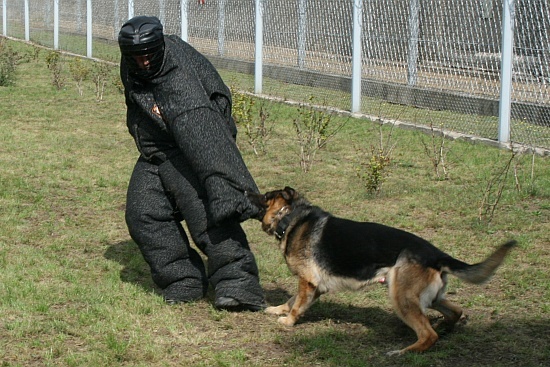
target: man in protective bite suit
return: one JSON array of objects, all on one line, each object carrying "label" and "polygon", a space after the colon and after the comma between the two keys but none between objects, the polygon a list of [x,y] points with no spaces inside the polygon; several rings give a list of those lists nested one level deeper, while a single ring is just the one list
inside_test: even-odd
[{"label": "man in protective bite suit", "polygon": [[[170,304],[197,300],[205,296],[210,282],[215,292],[215,305],[218,309],[259,311],[265,307],[264,294],[259,282],[257,266],[240,223],[257,214],[244,192],[258,189],[245,164],[235,142],[237,130],[231,115],[231,93],[213,66],[205,57],[177,36],[163,34],[163,26],[157,17],[139,16],[129,20],[121,27],[118,40],[121,52],[121,78],[124,85],[127,110],[127,126],[134,139],[140,154],[130,179],[127,195],[126,220],[130,233],[150,267],[154,282],[161,288],[166,302]],[[193,249],[180,222],[184,220],[194,243],[207,258],[207,271],[198,252]]]}]

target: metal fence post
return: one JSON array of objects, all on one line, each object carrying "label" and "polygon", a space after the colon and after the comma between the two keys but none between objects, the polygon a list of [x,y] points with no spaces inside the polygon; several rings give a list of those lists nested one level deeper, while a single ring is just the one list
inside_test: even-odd
[{"label": "metal fence post", "polygon": [[159,0],[159,20],[160,20],[162,24],[166,24],[166,10],[165,1],[163,0]]},{"label": "metal fence post", "polygon": [[418,53],[419,31],[419,17],[420,7],[419,0],[410,0],[409,23],[410,34],[409,35],[409,44],[407,76],[408,81],[408,85],[414,86],[417,82],[417,71]]},{"label": "metal fence post", "polygon": [[502,32],[501,68],[501,85],[499,111],[499,127],[498,138],[499,142],[504,143],[509,142],[510,138],[511,99],[512,78],[513,58],[514,25],[515,15],[515,0],[503,0]]},{"label": "metal fence post", "polygon": [[307,0],[298,0],[298,19],[297,42],[297,52],[298,58],[297,62],[300,69],[302,69],[305,67],[306,51],[307,27],[307,16],[306,12],[307,8]]},{"label": "metal fence post", "polygon": [[27,42],[30,41],[30,30],[29,11],[29,0],[25,0],[24,3],[24,15],[25,21],[24,19],[25,29],[25,39]]},{"label": "metal fence post", "polygon": [[255,0],[255,18],[256,22],[255,29],[255,94],[262,94],[263,74],[263,17],[264,11],[263,6],[264,0]]},{"label": "metal fence post", "polygon": [[87,57],[90,58],[92,57],[93,36],[92,29],[92,0],[87,0],[87,28],[86,32],[87,38]]},{"label": "metal fence post", "polygon": [[226,0],[219,0],[218,33],[218,55],[220,56],[224,56],[225,52],[225,16]]},{"label": "metal fence post", "polygon": [[57,50],[59,49],[59,0],[54,0],[54,49]]},{"label": "metal fence post", "polygon": [[180,3],[180,7],[181,29],[181,37],[184,41],[188,42],[188,0],[181,0]]},{"label": "metal fence post", "polygon": [[362,47],[361,43],[362,25],[362,4],[363,0],[354,0],[353,9],[353,37],[352,41],[353,45],[352,54],[352,89],[351,93],[352,101],[351,112],[354,113],[360,112],[361,106],[361,91],[362,57]]},{"label": "metal fence post", "polygon": [[134,0],[128,0],[128,19],[130,19],[134,17]]}]

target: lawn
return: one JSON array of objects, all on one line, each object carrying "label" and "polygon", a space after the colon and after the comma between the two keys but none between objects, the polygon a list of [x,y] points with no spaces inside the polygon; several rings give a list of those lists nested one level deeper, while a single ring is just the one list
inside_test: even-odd
[{"label": "lawn", "polygon": [[[230,313],[212,308],[213,293],[205,301],[175,306],[165,305],[135,244],[130,239],[124,221],[125,190],[137,153],[125,124],[125,105],[116,80],[116,69],[110,70],[104,95],[99,99],[91,79],[85,80],[81,96],[70,73],[71,58],[61,57],[61,88],[54,87],[53,72],[46,62],[50,51],[9,41],[20,57],[15,86],[0,87],[0,220],[0,366],[454,366],[547,366],[550,360],[550,164],[549,157],[516,153],[475,142],[443,140],[447,178],[437,177],[425,147],[442,142],[431,135],[412,130],[404,130],[346,116],[331,116],[331,124],[345,124],[315,156],[307,174],[301,169],[298,145],[293,121],[299,121],[301,107],[254,99],[252,117],[261,105],[268,113],[269,139],[265,139],[265,154],[256,155],[241,124],[238,143],[246,162],[262,191],[291,186],[333,214],[351,219],[380,222],[415,232],[454,256],[468,262],[478,262],[501,243],[514,237],[520,243],[489,283],[478,287],[450,278],[448,298],[464,307],[468,322],[442,337],[433,349],[423,354],[388,358],[385,353],[411,344],[416,336],[393,314],[382,284],[363,292],[324,295],[293,329],[278,325],[275,317],[259,313]],[[269,304],[283,303],[296,289],[296,283],[278,252],[276,240],[262,233],[257,221],[243,223],[259,266],[261,279]],[[364,177],[373,167],[365,164],[379,149],[392,147],[379,192],[369,194]],[[239,75],[222,72],[228,83]]]}]

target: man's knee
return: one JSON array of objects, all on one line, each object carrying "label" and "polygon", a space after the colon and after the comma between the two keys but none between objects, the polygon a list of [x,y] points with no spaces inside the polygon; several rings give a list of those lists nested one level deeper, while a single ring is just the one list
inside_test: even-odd
[{"label": "man's knee", "polygon": [[143,242],[144,228],[146,226],[146,222],[143,218],[143,216],[136,212],[131,210],[127,209],[125,215],[125,219],[128,230],[131,237],[137,244]]}]

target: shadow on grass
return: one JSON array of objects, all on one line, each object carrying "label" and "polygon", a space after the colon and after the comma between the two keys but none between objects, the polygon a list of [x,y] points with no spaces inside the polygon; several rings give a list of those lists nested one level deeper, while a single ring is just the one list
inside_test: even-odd
[{"label": "shadow on grass", "polygon": [[133,283],[141,287],[148,292],[155,292],[160,294],[159,290],[155,285],[151,277],[149,266],[144,260],[138,247],[133,241],[125,241],[110,245],[104,253],[104,257],[109,260],[117,262],[123,266],[122,270],[120,272],[120,278],[122,282]]},{"label": "shadow on grass", "polygon": [[[401,349],[415,342],[416,338],[414,332],[398,319],[394,313],[374,307],[365,308],[330,302],[325,302],[321,300],[310,309],[297,325],[300,330],[294,336],[291,344],[298,355],[314,355],[317,362],[330,366],[403,366],[451,366],[455,367],[488,366],[547,366],[550,359],[550,320],[546,319],[530,320],[501,317],[503,319],[478,323],[470,322],[465,325],[459,325],[451,332],[440,331],[440,338],[434,347],[424,353],[390,357],[386,356],[387,352]],[[314,324],[326,324],[330,318],[329,327],[318,326]]]},{"label": "shadow on grass", "polygon": [[[299,321],[299,324],[305,324],[318,322],[323,320],[330,319],[339,323],[358,323],[370,328],[381,327],[387,331],[387,323],[392,322],[396,326],[403,325],[404,329],[408,328],[392,313],[377,307],[359,307],[342,303],[332,302],[325,299],[321,295],[321,298],[315,302]],[[276,288],[267,287],[265,290],[267,303],[271,306],[279,305],[286,302],[293,295],[286,290],[278,287]]]},{"label": "shadow on grass", "polygon": [[274,305],[279,305],[286,302],[291,296],[291,294],[287,291],[281,288],[271,289],[270,288],[266,289],[264,288],[266,300],[269,306]]}]

